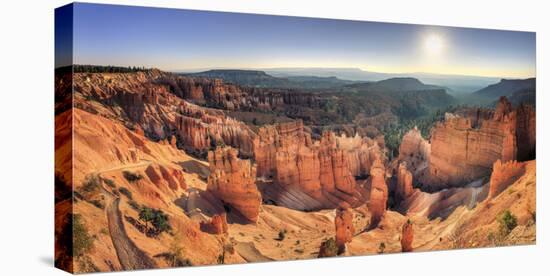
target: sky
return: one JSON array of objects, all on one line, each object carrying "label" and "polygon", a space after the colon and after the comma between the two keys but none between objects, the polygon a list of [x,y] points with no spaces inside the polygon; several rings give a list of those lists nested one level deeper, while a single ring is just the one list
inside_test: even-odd
[{"label": "sky", "polygon": [[357,68],[368,71],[391,73],[414,73],[418,72],[516,78],[534,77],[536,73],[536,35],[532,32],[524,32],[371,22],[293,17],[153,8],[77,3],[74,7],[73,42],[74,64],[87,64],[154,67],[169,71],[189,71],[216,68],[255,69],[301,67],[346,68]]}]

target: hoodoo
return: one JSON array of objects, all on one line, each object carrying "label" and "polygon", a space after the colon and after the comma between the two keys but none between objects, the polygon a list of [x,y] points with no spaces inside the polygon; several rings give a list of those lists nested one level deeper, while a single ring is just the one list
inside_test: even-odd
[{"label": "hoodoo", "polygon": [[336,242],[338,249],[339,254],[345,252],[346,243],[351,242],[353,236],[355,231],[353,224],[353,214],[350,209],[348,204],[342,203],[336,210],[335,224],[336,234]]},{"label": "hoodoo", "polygon": [[377,226],[380,221],[386,210],[388,197],[388,189],[385,178],[385,169],[384,165],[380,160],[376,160],[371,168],[371,174],[370,178],[371,184],[370,197],[369,208],[371,212],[372,216],[371,221],[372,226]]},{"label": "hoodoo", "polygon": [[210,191],[224,203],[237,211],[248,220],[252,222],[257,222],[261,201],[261,196],[255,184],[256,174],[256,169],[251,165],[250,160],[242,160],[237,157],[238,150],[228,147],[223,148],[218,148],[214,151],[209,151],[208,158],[211,173],[208,179],[208,183],[207,190]]},{"label": "hoodoo", "polygon": [[407,170],[407,164],[406,162],[402,162],[401,164],[400,162],[397,172],[397,184],[395,190],[396,196],[397,196],[399,200],[404,200],[406,199],[413,194],[414,190],[413,189],[413,176],[411,172]]},{"label": "hoodoo", "polygon": [[413,250],[412,245],[414,237],[413,226],[412,222],[408,219],[405,223],[402,228],[401,243],[402,252],[412,252]]}]

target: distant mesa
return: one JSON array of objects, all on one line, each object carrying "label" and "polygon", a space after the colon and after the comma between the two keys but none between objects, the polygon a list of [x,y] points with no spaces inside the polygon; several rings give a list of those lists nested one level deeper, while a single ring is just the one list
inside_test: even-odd
[{"label": "distant mesa", "polygon": [[192,73],[182,73],[181,75],[192,77],[201,77],[219,79],[223,80],[225,82],[249,87],[262,88],[302,89],[320,89],[333,88],[353,83],[353,81],[339,79],[333,76],[326,77],[310,76],[298,76],[276,77],[263,71],[257,70],[220,69],[215,69],[202,72]]},{"label": "distant mesa", "polygon": [[473,93],[476,95],[481,96],[495,100],[503,96],[510,98],[511,97],[519,97],[519,95],[514,96],[515,93],[528,93],[526,92],[534,93],[536,90],[536,78],[530,78],[526,79],[503,79],[499,82],[488,86]]},{"label": "distant mesa", "polygon": [[362,83],[350,86],[355,87],[359,87],[371,91],[408,91],[431,90],[438,90],[445,89],[444,87],[433,85],[428,85],[423,83],[416,78],[406,77],[401,77],[397,78],[391,78],[384,80],[373,82]]}]

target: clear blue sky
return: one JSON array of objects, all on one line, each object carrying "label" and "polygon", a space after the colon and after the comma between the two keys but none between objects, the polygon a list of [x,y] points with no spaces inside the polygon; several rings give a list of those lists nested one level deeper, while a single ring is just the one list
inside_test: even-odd
[{"label": "clear blue sky", "polygon": [[78,64],[119,65],[155,67],[167,70],[184,70],[216,68],[332,67],[352,67],[373,71],[397,73],[421,72],[504,77],[530,77],[535,75],[535,32],[522,32],[368,22],[215,12],[90,4],[75,4],[74,15],[74,62]]}]

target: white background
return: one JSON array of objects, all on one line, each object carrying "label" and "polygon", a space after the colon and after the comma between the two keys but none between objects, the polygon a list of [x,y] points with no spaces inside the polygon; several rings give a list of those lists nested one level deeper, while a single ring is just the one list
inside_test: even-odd
[{"label": "white background", "polygon": [[[388,0],[368,1],[336,0],[332,1],[276,0],[237,0],[157,1],[147,0],[130,1],[113,0],[96,2],[270,14],[411,23],[533,31],[537,31],[537,131],[538,135],[537,226],[537,245],[492,249],[482,249],[342,258],[257,264],[201,267],[121,273],[125,275],[232,275],[236,273],[240,275],[383,275],[538,275],[550,273],[548,210],[549,197],[548,180],[548,129],[545,125],[548,115],[549,59],[550,43],[549,39],[550,9],[544,1],[517,0],[513,1],[437,1],[392,1]],[[2,1],[0,12],[0,196],[0,275],[60,275],[65,273],[53,268],[53,156],[54,118],[53,114],[54,8],[69,2],[56,0],[26,1]]]}]

